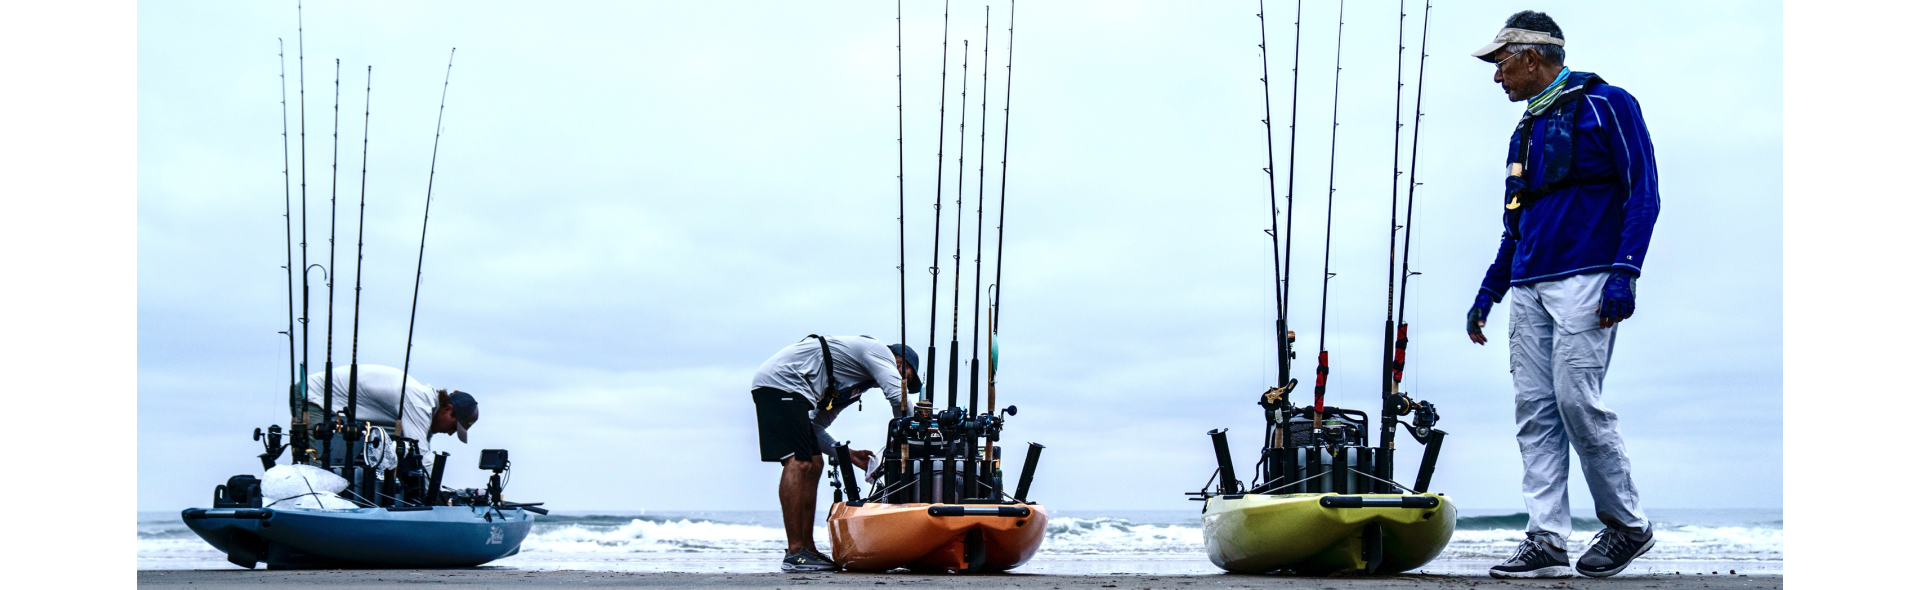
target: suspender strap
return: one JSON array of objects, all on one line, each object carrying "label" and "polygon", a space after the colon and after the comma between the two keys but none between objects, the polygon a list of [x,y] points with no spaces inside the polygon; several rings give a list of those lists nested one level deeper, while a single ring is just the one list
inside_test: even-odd
[{"label": "suspender strap", "polygon": [[822,363],[822,370],[826,373],[827,391],[823,397],[827,400],[822,410],[831,410],[837,398],[839,388],[835,378],[831,351],[825,338],[819,335],[809,335],[808,337],[817,340],[820,344]]}]

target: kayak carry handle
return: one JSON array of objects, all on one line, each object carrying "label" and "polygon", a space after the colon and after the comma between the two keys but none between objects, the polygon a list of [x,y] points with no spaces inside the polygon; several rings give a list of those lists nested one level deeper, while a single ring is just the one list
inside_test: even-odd
[{"label": "kayak carry handle", "polygon": [[1322,507],[1331,508],[1408,508],[1425,509],[1438,507],[1440,503],[1438,497],[1428,496],[1412,496],[1378,497],[1329,495],[1320,497],[1319,503]]},{"label": "kayak carry handle", "polygon": [[183,512],[183,518],[191,520],[217,518],[229,518],[267,520],[273,516],[273,510],[261,508],[241,508],[239,509],[188,509]]},{"label": "kayak carry handle", "polygon": [[930,516],[946,517],[963,516],[990,516],[1023,518],[1031,515],[1031,509],[1025,506],[980,506],[958,505],[938,505],[929,507],[928,512]]}]

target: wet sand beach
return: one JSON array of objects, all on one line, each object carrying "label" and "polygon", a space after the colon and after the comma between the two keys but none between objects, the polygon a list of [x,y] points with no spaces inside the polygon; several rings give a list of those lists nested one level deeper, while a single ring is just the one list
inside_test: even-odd
[{"label": "wet sand beach", "polygon": [[542,589],[590,587],[697,588],[776,588],[799,589],[822,587],[964,589],[979,588],[1031,588],[1039,590],[1103,589],[1218,590],[1249,588],[1301,588],[1324,589],[1375,588],[1501,588],[1722,589],[1782,589],[1783,576],[1772,574],[1736,575],[1729,574],[1621,575],[1606,579],[1581,578],[1519,581],[1497,580],[1483,576],[1409,575],[1378,577],[1318,578],[1219,574],[1184,576],[1152,575],[1052,575],[1012,574],[975,576],[865,573],[797,574],[659,573],[590,571],[540,571],[472,569],[468,570],[286,571],[230,570],[146,570],[138,572],[139,586],[208,589],[267,587],[286,588],[352,587],[357,589],[416,588],[426,584],[449,587]]}]

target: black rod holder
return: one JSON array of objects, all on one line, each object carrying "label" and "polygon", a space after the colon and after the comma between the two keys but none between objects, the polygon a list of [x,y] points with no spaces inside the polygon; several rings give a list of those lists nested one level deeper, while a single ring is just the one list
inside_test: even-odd
[{"label": "black rod holder", "polygon": [[1240,493],[1236,476],[1232,465],[1230,452],[1226,438],[1227,429],[1223,428],[1209,431],[1219,468],[1221,485],[1220,489],[1222,494],[1235,494]]},{"label": "black rod holder", "polygon": [[833,450],[839,471],[841,483],[846,495],[846,504],[853,506],[858,506],[862,504],[862,498],[855,474],[848,443],[840,442],[834,446]]},{"label": "black rod holder", "polygon": [[424,503],[428,505],[441,505],[441,490],[446,461],[450,458],[447,452],[434,452],[435,461],[432,468],[427,488],[424,494]]},{"label": "black rod holder", "polygon": [[1045,447],[1037,443],[1030,443],[1025,459],[1014,497],[1019,502],[1026,503],[1032,481],[1041,453]]},{"label": "black rod holder", "polygon": [[1430,431],[1425,444],[1425,449],[1414,486],[1414,492],[1424,493],[1428,490],[1443,441],[1446,435],[1444,431],[1435,429]]}]

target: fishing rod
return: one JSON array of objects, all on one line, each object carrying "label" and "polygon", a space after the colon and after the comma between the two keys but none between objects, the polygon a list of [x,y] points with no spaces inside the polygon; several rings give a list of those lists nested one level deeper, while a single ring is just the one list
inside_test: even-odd
[{"label": "fishing rod", "polygon": [[[1281,234],[1273,141],[1270,74],[1263,0],[1256,15],[1260,22],[1263,102],[1265,116],[1262,120],[1267,136],[1267,165],[1263,170],[1269,178],[1270,220],[1272,227],[1266,231],[1272,241],[1274,261],[1277,317],[1276,326],[1277,379],[1275,387],[1262,397],[1261,404],[1267,411],[1267,447],[1282,451],[1275,455],[1262,455],[1263,476],[1272,480],[1276,471],[1268,456],[1280,456],[1279,474],[1289,473],[1293,454],[1284,451],[1290,444],[1290,433],[1285,413],[1291,408],[1290,394],[1298,382],[1291,377],[1291,362],[1294,356],[1292,334],[1288,326],[1288,312],[1290,296],[1291,235],[1297,135],[1298,72],[1301,2],[1296,2],[1296,29],[1290,122],[1288,185],[1285,238]],[[1285,242],[1285,255],[1281,252],[1283,238]]]},{"label": "fishing rod", "polygon": [[[980,152],[976,201],[976,262],[973,318],[972,351],[969,367],[969,412],[978,417],[983,413],[979,403],[979,344],[981,297],[983,278],[984,182],[989,76],[990,69],[991,7],[987,5],[983,31],[983,56],[980,129]],[[986,428],[976,428],[966,439],[966,461],[963,472],[964,476],[962,500],[980,496],[978,482],[980,478],[979,447],[981,438],[993,438]],[[991,426],[984,421],[975,421],[976,426]],[[987,408],[985,414],[991,417],[992,409]]]},{"label": "fishing rod", "polygon": [[1312,426],[1317,439],[1321,431],[1326,383],[1330,372],[1328,351],[1326,347],[1326,325],[1328,294],[1331,280],[1336,274],[1330,271],[1331,235],[1333,208],[1335,159],[1337,152],[1338,98],[1344,28],[1344,0],[1340,2],[1339,22],[1336,40],[1336,70],[1334,84],[1332,124],[1330,134],[1329,169],[1329,191],[1325,245],[1323,255],[1323,281],[1320,323],[1318,366],[1316,370],[1315,409]]},{"label": "fishing rod", "polygon": [[964,187],[966,96],[967,71],[970,54],[969,42],[963,39],[963,58],[961,98],[961,117],[959,130],[960,146],[957,171],[955,252],[952,258],[956,275],[953,281],[952,321],[950,347],[948,409],[957,408],[958,370],[959,362],[958,351],[959,295],[963,270],[960,264],[964,238]]},{"label": "fishing rod", "polygon": [[980,305],[983,269],[982,262],[984,219],[984,164],[987,123],[987,109],[990,57],[990,36],[991,6],[986,6],[986,22],[983,26],[983,30],[982,109],[980,139],[981,153],[978,175],[976,205],[976,282],[974,296],[973,328],[969,386],[969,408],[976,414],[980,412],[979,399],[979,359]]},{"label": "fishing rod", "polygon": [[323,385],[329,392],[332,388],[333,358],[333,325],[335,296],[334,281],[331,274],[335,266],[335,241],[337,237],[337,196],[339,128],[340,78],[340,60],[336,58],[336,70],[334,116],[332,178],[330,182],[330,214],[329,259],[327,266],[327,291],[328,303],[327,318],[326,351],[323,369]]},{"label": "fishing rod", "polygon": [[[1010,118],[1014,17],[1018,2],[1010,0],[1008,38],[1008,59],[1006,81],[1007,88],[1003,105],[1003,140],[1002,169],[1000,177],[1000,199],[996,229],[996,260],[995,281],[989,288],[989,351],[987,390],[988,401],[986,407],[990,413],[997,407],[996,386],[998,352],[997,343],[998,323],[1001,318],[1000,307],[1003,290],[1001,286],[1004,248],[1004,227],[1006,196],[1008,149],[1010,138]],[[985,455],[993,468],[997,471],[998,460],[994,452],[994,436],[986,440]],[[990,477],[992,484],[991,496],[998,499],[1002,493],[1001,477]]]},{"label": "fishing rod", "polygon": [[304,407],[307,393],[304,382],[298,372],[297,359],[297,349],[294,338],[295,320],[293,295],[291,205],[290,152],[284,66],[284,38],[279,38],[280,75],[282,90],[283,130],[283,169],[284,211],[283,216],[286,226],[287,259],[284,268],[287,272],[289,327],[286,333],[289,345],[289,375],[290,383],[289,408],[292,418],[295,452],[294,463],[304,463],[306,459],[307,437],[307,425]]},{"label": "fishing rod", "polygon": [[1393,363],[1392,378],[1397,385],[1402,380],[1407,343],[1406,302],[1408,290],[1407,282],[1410,277],[1421,273],[1410,271],[1411,243],[1413,219],[1412,214],[1415,188],[1421,184],[1415,181],[1421,120],[1424,115],[1421,111],[1424,87],[1424,63],[1427,53],[1428,26],[1425,20],[1430,17],[1432,3],[1427,1],[1424,15],[1419,73],[1417,77],[1416,102],[1416,114],[1408,176],[1408,214],[1401,273],[1401,297],[1398,316],[1399,336],[1395,344],[1396,351]]},{"label": "fishing rod", "polygon": [[[1386,317],[1383,328],[1381,389],[1382,403],[1379,446],[1375,460],[1376,472],[1391,479],[1392,459],[1397,419],[1405,405],[1397,391],[1397,383],[1394,377],[1393,361],[1395,346],[1395,283],[1393,273],[1397,255],[1395,238],[1401,228],[1398,217],[1398,191],[1400,171],[1400,147],[1403,86],[1405,0],[1400,0],[1396,61],[1395,113],[1392,187],[1390,193],[1389,253],[1387,269]],[[1411,224],[1411,208],[1409,207],[1409,224]]]},{"label": "fishing rod", "polygon": [[[898,199],[899,207],[899,263],[897,267],[900,277],[900,313],[901,341],[903,348],[908,340],[907,282],[905,264],[905,191],[904,168],[904,77],[902,0],[896,0],[896,39],[897,123],[898,127],[897,144],[898,171],[897,178],[899,185]],[[906,395],[901,395],[903,413],[907,408]],[[903,382],[903,388],[907,385]]]},{"label": "fishing rod", "polygon": [[[311,269],[307,260],[307,204],[306,135],[304,101],[304,43],[303,10],[301,3],[297,2],[298,62],[298,73],[302,147],[302,222],[300,244],[302,273],[301,282],[300,348],[299,378],[302,388],[307,386],[307,369],[309,365],[310,333],[309,319],[310,301],[310,287],[307,274]],[[323,389],[327,412],[331,412],[331,387]]]},{"label": "fishing rod", "polygon": [[[925,358],[927,362],[927,374],[923,379],[924,384],[936,384],[937,351],[935,346],[937,331],[940,217],[944,184],[944,108],[946,95],[948,30],[950,22],[950,0],[943,14],[943,27],[941,89],[939,112],[939,126],[936,175],[936,191],[933,257],[933,266],[929,269],[932,276],[931,301],[929,319],[929,336],[928,353]],[[932,387],[923,387],[921,401],[931,404]]]},{"label": "fishing rod", "polygon": [[[434,177],[437,169],[437,147],[443,130],[444,104],[450,82],[451,69],[457,47],[450,50],[446,75],[443,81],[443,91],[436,120],[436,134],[430,160],[429,180],[423,212],[422,234],[419,253],[416,265],[416,282],[410,310],[408,335],[403,362],[403,373],[400,385],[403,397],[407,387],[407,378],[410,367],[410,355],[415,323],[417,316],[417,304],[423,269],[427,222],[430,216],[431,198]],[[425,441],[428,433],[420,433],[420,440]]]},{"label": "fishing rod", "polygon": [[[371,65],[368,65],[366,75],[367,79],[363,118],[363,158],[356,243],[356,254],[353,314],[351,333],[351,348],[348,375],[349,416],[353,416],[357,405],[357,377],[359,366],[357,362],[358,341],[364,253],[364,231],[368,143],[370,132]],[[331,392],[331,382],[326,389]]]}]

